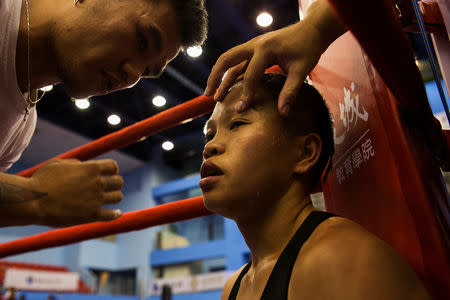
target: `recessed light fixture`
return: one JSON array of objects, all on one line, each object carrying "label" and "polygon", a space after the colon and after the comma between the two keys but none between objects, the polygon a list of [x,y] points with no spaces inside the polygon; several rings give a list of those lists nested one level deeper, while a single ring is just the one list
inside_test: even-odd
[{"label": "recessed light fixture", "polygon": [[87,99],[75,99],[74,101],[76,106],[80,109],[84,110],[85,109],[89,108],[90,104],[89,100]]},{"label": "recessed light fixture", "polygon": [[166,100],[163,96],[157,95],[159,96],[155,96],[152,100],[153,105],[157,107],[161,107],[165,105],[166,104]]},{"label": "recessed light fixture", "polygon": [[44,92],[48,92],[52,90],[53,89],[53,85],[48,85],[50,86],[46,86],[39,89]]},{"label": "recessed light fixture", "polygon": [[107,121],[112,125],[117,125],[121,122],[121,118],[118,115],[114,114],[110,114],[112,115],[108,116]]},{"label": "recessed light fixture", "polygon": [[273,18],[270,13],[265,12],[261,12],[257,17],[256,21],[258,25],[262,27],[266,27],[272,24],[273,20]]},{"label": "recessed light fixture", "polygon": [[199,46],[191,46],[193,47],[188,47],[186,51],[188,55],[194,58],[199,57],[202,53],[202,48]]},{"label": "recessed light fixture", "polygon": [[173,149],[174,148],[174,144],[170,141],[166,141],[162,143],[162,147],[165,151],[169,151]]}]

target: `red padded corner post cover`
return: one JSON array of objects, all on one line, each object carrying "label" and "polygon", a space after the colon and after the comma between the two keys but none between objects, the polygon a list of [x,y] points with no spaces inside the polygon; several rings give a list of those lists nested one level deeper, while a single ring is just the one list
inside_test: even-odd
[{"label": "red padded corner post cover", "polygon": [[[384,78],[403,101],[395,97],[372,65],[369,59],[352,34],[348,33],[336,41],[325,53],[310,76],[314,85],[324,97],[334,117],[336,151],[333,161],[333,167],[323,188],[327,210],[349,218],[359,223],[391,245],[398,253],[402,255],[415,270],[434,299],[449,299],[450,267],[448,232],[449,225],[448,198],[439,168],[425,144],[421,136],[405,119],[404,110],[408,94],[404,94],[405,87],[410,86],[410,90],[420,90],[415,81],[408,81],[408,71],[401,70],[401,66],[390,66],[406,77],[392,81],[389,76]],[[391,55],[378,48],[378,58]],[[390,72],[388,67],[382,72]]]}]

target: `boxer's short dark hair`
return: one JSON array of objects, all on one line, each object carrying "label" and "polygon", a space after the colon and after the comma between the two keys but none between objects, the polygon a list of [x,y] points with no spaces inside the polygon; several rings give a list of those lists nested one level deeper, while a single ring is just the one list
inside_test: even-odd
[{"label": "boxer's short dark hair", "polygon": [[[309,133],[315,133],[319,135],[322,141],[322,150],[318,161],[312,171],[312,177],[311,189],[320,179],[322,174],[324,174],[324,181],[332,165],[332,157],[334,153],[334,129],[333,120],[328,107],[319,92],[310,84],[304,82],[296,98],[288,116],[284,122],[288,128],[287,129],[295,135],[305,135]],[[281,74],[266,73],[263,77],[260,87],[274,94],[274,102],[276,102],[286,80],[286,76]]]}]

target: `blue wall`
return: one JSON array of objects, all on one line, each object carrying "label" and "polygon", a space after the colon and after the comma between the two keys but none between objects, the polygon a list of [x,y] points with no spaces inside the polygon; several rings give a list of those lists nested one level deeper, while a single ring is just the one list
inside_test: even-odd
[{"label": "blue wall", "polygon": [[[123,296],[101,295],[75,294],[59,294],[55,293],[54,295],[56,300],[120,300],[139,300],[140,298],[136,296]],[[220,300],[221,291],[207,291],[209,292],[195,293],[195,300]],[[23,292],[19,294],[25,294],[27,300],[46,300],[49,293],[29,292]],[[171,300],[191,300],[194,298],[189,293],[184,295],[173,295]],[[145,298],[148,300],[159,300],[162,298],[155,296]]]},{"label": "blue wall", "polygon": [[[171,300],[219,300],[221,295],[221,291],[206,291],[208,292],[203,292],[199,293],[191,294],[173,295]],[[150,300],[161,300],[161,297],[154,296],[147,298]]]},{"label": "blue wall", "polygon": [[[425,86],[428,99],[432,110],[434,114],[444,111],[444,107],[435,81],[430,81],[425,83]],[[449,97],[448,93],[443,80],[441,80],[441,84],[444,90],[444,95],[445,93],[447,103],[448,103]]]},{"label": "blue wall", "polygon": [[[139,300],[139,298],[134,296],[122,296],[100,295],[78,294],[65,294],[51,293],[55,296],[55,300],[112,300]],[[21,292],[17,295],[25,294],[26,300],[46,300],[49,293],[45,292],[46,293],[38,292]]]}]

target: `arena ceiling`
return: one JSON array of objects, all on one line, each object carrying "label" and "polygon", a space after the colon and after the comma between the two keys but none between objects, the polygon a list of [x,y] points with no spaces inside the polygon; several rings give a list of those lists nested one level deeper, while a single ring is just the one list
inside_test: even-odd
[{"label": "arena ceiling", "polygon": [[[298,20],[298,3],[294,0],[265,1],[261,0],[206,0],[209,17],[209,31],[208,38],[203,48],[203,54],[195,59],[182,52],[174,61],[169,64],[163,75],[157,79],[143,79],[132,88],[116,92],[109,95],[91,98],[90,107],[85,110],[78,109],[64,91],[63,86],[57,86],[51,91],[47,93],[37,107],[39,117],[91,139],[97,139],[105,135],[149,117],[157,113],[200,95],[206,86],[207,79],[211,69],[217,59],[223,52],[260,34],[292,24]],[[171,140],[175,145],[174,149],[164,154],[164,161],[169,165],[179,169],[183,169],[187,160],[200,161],[203,144],[202,128],[207,117],[204,117],[162,132],[121,150],[126,153],[142,161],[152,161],[152,153],[151,148],[155,145],[159,145],[166,140]],[[255,21],[257,15],[264,10],[270,11],[274,19],[272,25],[266,28],[259,27]],[[163,95],[168,103],[162,108],[155,107],[152,103],[152,98],[157,95]],[[122,121],[119,125],[113,126],[106,121],[108,115],[114,113],[119,115]]]}]

